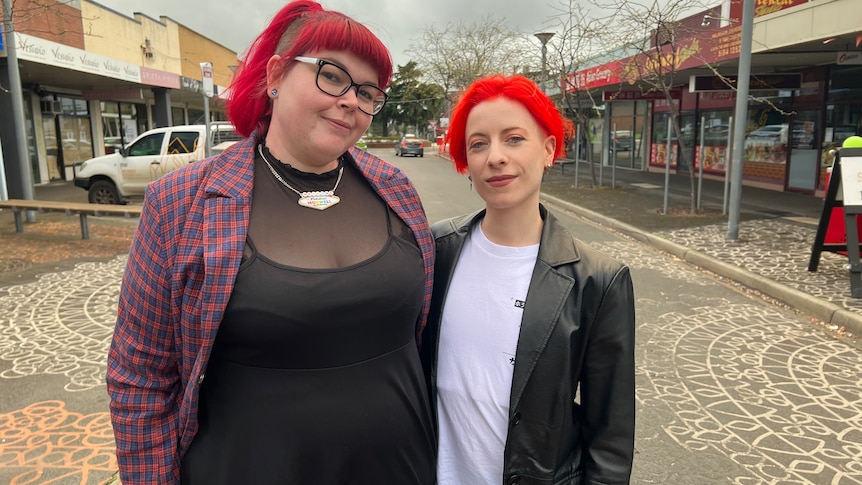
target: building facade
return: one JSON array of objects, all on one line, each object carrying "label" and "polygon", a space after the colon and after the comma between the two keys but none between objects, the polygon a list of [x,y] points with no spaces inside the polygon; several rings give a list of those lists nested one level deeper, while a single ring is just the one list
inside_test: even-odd
[{"label": "building facade", "polygon": [[[742,0],[736,0],[678,21],[672,27],[674,31],[666,46],[653,44],[650,51],[595,65],[567,75],[560,87],[577,96],[588,92],[605,104],[592,112],[589,133],[594,155],[605,163],[633,169],[663,171],[669,160],[671,170],[680,174],[702,169],[706,177],[723,179],[727,175],[735,123],[744,123],[746,136],[743,142],[743,184],[771,189],[819,195],[824,189],[825,174],[832,161],[831,151],[849,136],[862,134],[862,13],[862,0],[756,0],[751,61],[750,95],[746,120],[733,120],[736,101],[735,81],[739,66]],[[644,78],[661,75],[668,94]],[[668,123],[673,108],[678,114],[678,130]],[[666,62],[664,72],[654,71],[659,63]],[[660,45],[662,36],[654,36]]]},{"label": "building facade", "polygon": [[[112,152],[126,145],[141,133],[151,128],[183,124],[204,123],[205,102],[214,121],[224,119],[224,104],[217,97],[205,100],[200,63],[209,61],[213,66],[213,81],[216,93],[224,92],[238,63],[237,53],[163,15],[158,20],[140,12],[130,17],[90,0],[63,1],[15,0],[12,13],[14,45],[23,97],[26,150],[34,185],[59,180],[72,180],[76,164],[93,157]],[[8,89],[0,95],[0,136],[9,197],[21,197],[20,168],[16,166],[19,148],[14,128],[17,122],[12,109],[10,93]],[[10,86],[7,37],[4,32],[3,48],[0,52],[0,84]]]}]

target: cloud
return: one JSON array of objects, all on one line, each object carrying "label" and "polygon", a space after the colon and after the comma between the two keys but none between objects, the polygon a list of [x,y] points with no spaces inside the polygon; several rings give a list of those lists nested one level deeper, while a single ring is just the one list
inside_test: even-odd
[{"label": "cloud", "polygon": [[[540,4],[519,0],[443,0],[436,2],[422,2],[413,0],[325,0],[320,3],[326,8],[340,11],[367,25],[390,49],[395,63],[402,65],[411,60],[406,51],[411,45],[417,45],[424,29],[430,26],[442,28],[448,23],[479,23],[488,15],[506,19],[506,23],[528,35],[542,29],[547,19],[559,12],[550,4]],[[100,4],[130,17],[136,11],[155,19],[165,16],[241,54],[267,24],[275,13],[287,3],[283,0],[258,0],[254,2],[238,2],[234,0],[184,1],[170,0],[94,0]]]}]

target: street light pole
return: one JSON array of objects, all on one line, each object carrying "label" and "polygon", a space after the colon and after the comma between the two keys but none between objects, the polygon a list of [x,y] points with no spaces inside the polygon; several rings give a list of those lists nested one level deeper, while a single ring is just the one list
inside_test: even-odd
[{"label": "street light pole", "polygon": [[540,40],[542,47],[541,54],[542,52],[542,60],[541,83],[541,88],[543,92],[546,92],[546,68],[547,46],[548,41],[554,36],[554,33],[546,32],[541,33],[536,33],[535,36]]},{"label": "street light pole", "polygon": [[740,52],[737,81],[737,88],[734,118],[736,122],[733,135],[733,147],[731,167],[731,181],[729,218],[728,225],[727,240],[736,241],[739,237],[739,230],[743,172],[743,163],[745,132],[748,118],[748,102],[750,78],[751,54],[751,48],[753,33],[753,23],[755,0],[743,0]]}]

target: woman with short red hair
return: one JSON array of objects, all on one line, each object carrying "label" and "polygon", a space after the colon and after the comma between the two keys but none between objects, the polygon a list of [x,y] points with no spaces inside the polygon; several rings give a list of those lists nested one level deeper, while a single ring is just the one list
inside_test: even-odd
[{"label": "woman with short red hair", "polygon": [[433,224],[437,255],[433,298],[423,349],[439,425],[438,483],[442,485],[493,483],[544,484],[620,484],[629,482],[634,448],[635,398],[634,354],[635,314],[632,281],[628,268],[578,241],[539,200],[543,174],[563,152],[564,133],[562,119],[552,101],[526,77],[496,75],[477,80],[464,93],[454,109],[449,128],[450,151],[457,171],[466,173],[487,207],[477,212]]}]

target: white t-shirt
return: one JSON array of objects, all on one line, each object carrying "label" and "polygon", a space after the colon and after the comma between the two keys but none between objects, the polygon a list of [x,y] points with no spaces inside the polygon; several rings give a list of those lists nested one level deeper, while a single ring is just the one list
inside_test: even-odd
[{"label": "white t-shirt", "polygon": [[529,284],[540,246],[508,247],[495,244],[486,239],[478,223],[466,241],[454,271],[442,313],[437,371],[439,435],[438,479],[439,485],[484,484],[502,483],[503,454],[507,436],[510,395],[519,332]]}]

